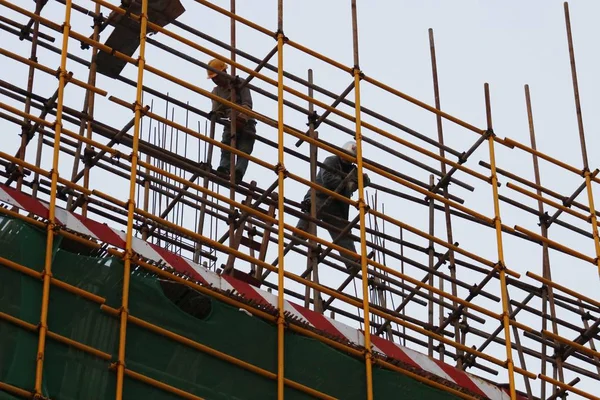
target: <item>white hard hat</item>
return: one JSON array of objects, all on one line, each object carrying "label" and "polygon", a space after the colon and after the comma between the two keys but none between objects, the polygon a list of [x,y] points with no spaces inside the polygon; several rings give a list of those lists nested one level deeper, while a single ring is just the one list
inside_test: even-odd
[{"label": "white hard hat", "polygon": [[351,154],[351,155],[356,156],[357,153],[356,142],[352,141],[350,141],[345,144],[344,143],[343,149]]}]

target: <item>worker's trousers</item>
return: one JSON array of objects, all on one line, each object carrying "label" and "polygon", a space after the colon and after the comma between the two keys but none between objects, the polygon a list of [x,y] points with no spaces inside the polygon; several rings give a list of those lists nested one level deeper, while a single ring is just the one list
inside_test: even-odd
[{"label": "worker's trousers", "polygon": [[[341,218],[336,218],[331,215],[322,213],[326,215],[319,215],[318,218],[322,221],[339,229],[327,229],[331,237],[332,243],[337,237],[338,239],[334,243],[346,249],[356,253],[354,242],[351,235],[351,230],[347,233],[338,238],[341,232],[340,231],[347,227],[350,222]],[[298,222],[296,228],[308,232],[309,224],[309,220],[301,218]],[[340,256],[354,262],[360,262],[360,256],[351,256],[339,251]],[[346,268],[350,271],[356,270],[356,267],[352,263],[345,262]]]},{"label": "worker's trousers", "polygon": [[[236,139],[235,148],[247,154],[251,154],[255,143],[256,124],[250,120],[242,129],[236,132]],[[242,179],[247,169],[249,161],[246,157],[238,156],[236,158],[235,169],[236,179]],[[223,168],[228,171],[230,170],[230,157],[231,153],[229,151],[222,149],[219,167]],[[228,145],[231,145],[231,131],[229,125],[225,125],[221,143]]]}]

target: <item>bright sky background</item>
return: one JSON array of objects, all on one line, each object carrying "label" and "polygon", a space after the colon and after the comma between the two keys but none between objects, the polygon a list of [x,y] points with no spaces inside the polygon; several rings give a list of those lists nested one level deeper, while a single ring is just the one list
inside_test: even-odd
[{"label": "bright sky background", "polygon": [[[582,165],[562,2],[553,0],[488,2],[480,1],[358,1],[360,68],[366,74],[430,105],[434,105],[428,29],[433,28],[435,36],[442,110],[482,129],[486,127],[483,83],[490,83],[494,129],[499,138],[506,137],[530,145],[523,85],[530,85],[538,150],[581,169]],[[353,65],[350,1],[286,1],[284,5],[284,32],[288,38],[347,65]],[[600,34],[598,1],[578,1],[570,4],[581,104],[591,170],[599,166],[595,151],[600,144],[598,53],[593,38]],[[363,82],[362,105],[437,140],[436,118],[431,113]],[[550,259],[554,281],[597,299],[599,275],[594,265],[551,251]],[[284,52],[284,70],[305,78],[309,67],[314,70],[315,83],[339,94],[350,84],[352,76],[287,46]],[[454,239],[465,249],[495,262],[498,258],[494,230],[453,217]],[[213,86],[202,69],[148,45],[146,63],[209,91]],[[523,281],[539,286],[524,275],[528,270],[541,275],[541,247],[504,235],[506,266],[522,275]],[[178,20],[223,41],[229,41],[230,20],[190,0],[181,0],[187,10]],[[425,232],[428,228],[428,208],[379,192],[379,210],[383,205],[388,214]],[[450,191],[465,200],[465,206],[493,218],[492,187],[463,173],[454,176],[476,187],[473,193],[451,184]],[[273,31],[277,30],[277,0],[238,0],[237,13]],[[541,161],[541,184],[568,197],[583,181],[581,177]],[[533,182],[532,157],[522,151],[496,145],[498,166]],[[211,100],[146,72],[143,83],[209,112]],[[277,44],[272,38],[238,24],[237,47],[261,59]],[[364,156],[426,183],[430,174],[370,145],[364,145]],[[550,239],[595,258],[594,241],[555,225],[550,230]],[[97,98],[95,116],[102,122],[121,128],[133,117],[131,112],[105,99]],[[445,144],[459,151],[467,151],[479,136],[450,122],[444,122]],[[92,171],[92,187],[125,200],[128,182],[114,179],[97,168]],[[502,222],[511,227],[518,224],[538,233],[537,217],[501,202]],[[27,68],[3,56],[0,60],[1,79],[26,87]],[[130,103],[135,99],[135,89],[107,77],[98,76],[97,86]],[[20,143],[19,127],[0,119],[4,151],[14,155]],[[378,141],[438,169],[439,163],[363,128],[364,136]],[[0,30],[1,46],[29,58],[29,43]],[[268,188],[277,175],[251,163],[245,180],[256,180],[261,188]],[[159,34],[151,37],[205,63],[211,57]],[[429,150],[438,150],[403,132],[363,114],[363,120]],[[37,71],[34,92],[47,98],[56,90],[56,80]],[[272,118],[277,118],[277,103],[255,93],[254,110]],[[489,171],[477,164],[481,160],[489,162],[488,145],[483,143],[465,165],[488,176]],[[319,137],[340,146],[351,137],[322,124]],[[537,202],[506,187],[507,179],[500,175],[500,193],[537,209]],[[51,0],[41,15],[62,24],[65,6]],[[91,34],[91,18],[73,12],[73,30],[87,36]],[[81,110],[84,91],[69,84],[65,104]],[[286,107],[285,123],[301,130],[306,129],[306,117]],[[258,142],[253,155],[276,165],[277,151]],[[307,188],[288,179],[285,186],[285,196],[300,201]],[[291,253],[285,260],[285,269],[300,274],[305,268],[305,259]],[[321,283],[336,287],[343,279],[341,274],[322,266]],[[422,198],[421,194],[371,173],[373,182]],[[285,166],[294,173],[309,178],[307,165],[287,156]],[[39,61],[55,69],[59,64],[59,56],[40,48]],[[458,267],[457,276],[470,284],[478,283],[483,276]],[[541,319],[522,312],[516,320],[541,330]],[[66,66],[79,79],[87,81],[87,70],[71,60]],[[92,50],[80,50],[78,41],[70,40],[68,50],[88,61]],[[408,315],[426,321],[427,307],[414,305],[407,308]],[[435,213],[436,236],[446,239],[443,213]],[[591,233],[591,225],[563,213],[561,219]],[[71,175],[72,159],[61,155],[60,174],[64,177]],[[189,114],[189,126],[204,133],[205,120]],[[258,134],[276,141],[276,130],[259,123]],[[594,393],[599,383],[584,377],[577,387]],[[486,352],[504,360],[506,356],[503,346],[491,345]],[[477,297],[477,303],[499,313],[502,305]],[[508,381],[504,371],[495,377],[477,370],[473,372],[499,383]],[[197,160],[197,140],[190,140],[186,154]],[[404,238],[426,248],[427,241],[405,232]],[[194,229],[194,213],[190,210],[185,213],[184,226]],[[472,323],[478,330],[493,331],[498,323],[488,320],[484,326]],[[177,122],[185,125],[185,112],[177,106],[173,112]],[[405,250],[405,255],[427,264],[426,255]],[[24,23],[26,19],[3,7],[0,13]],[[420,280],[425,273],[405,265],[406,273]],[[136,80],[137,69],[129,64],[122,75]],[[580,326],[582,321],[566,311],[558,315]],[[521,301],[528,293],[511,288],[510,297]],[[493,279],[485,289],[499,295],[499,281]],[[275,94],[277,88],[254,79],[252,83]],[[165,115],[165,103],[154,98],[155,112]],[[49,170],[51,151],[46,146],[42,166]],[[228,55],[211,44],[186,34],[199,44]],[[13,0],[18,6],[33,10],[33,1]],[[399,228],[385,224],[386,233],[398,237]],[[55,46],[60,46],[61,36],[45,27],[42,31],[56,37]],[[527,357],[531,371],[539,372],[539,362]],[[400,271],[399,261],[387,258],[387,266]],[[539,350],[539,344],[522,336],[522,343]],[[469,334],[468,346],[481,344],[481,339]],[[34,143],[28,147],[27,161],[34,162]],[[333,120],[353,129],[353,123],[334,116]],[[563,328],[560,333],[573,340],[577,334]],[[286,134],[285,145],[293,146],[297,139]],[[305,102],[286,93],[285,98],[305,106]],[[78,0],[77,4],[92,9],[94,2]],[[276,246],[272,246],[266,261],[274,261]],[[286,80],[287,85],[306,92],[297,83]],[[179,153],[184,155],[183,136],[179,137]],[[576,199],[587,205],[586,191]],[[0,95],[2,103],[20,104]],[[564,378],[568,382],[577,375],[569,371]],[[215,1],[220,6],[229,8],[229,1]],[[148,124],[145,120],[142,135],[147,138]],[[334,101],[318,94],[317,98],[327,103]],[[213,166],[218,160],[218,149],[214,149]],[[540,310],[542,303],[533,301],[530,305]],[[257,66],[238,57],[248,68]],[[532,383],[536,394],[539,390],[539,380]],[[150,104],[153,96],[146,95],[143,103]],[[598,205],[600,193],[596,186],[594,193]],[[220,224],[217,238],[227,229]],[[308,154],[306,142],[298,150]],[[329,241],[329,236],[322,230],[319,235]],[[286,285],[299,289],[293,282],[286,280]],[[524,389],[522,379],[518,377],[518,388]],[[264,72],[275,80],[276,73]],[[180,29],[168,26],[173,31],[182,34]],[[327,157],[321,150],[319,160]],[[347,106],[339,109],[351,113]],[[292,217],[287,223],[296,225]]]}]

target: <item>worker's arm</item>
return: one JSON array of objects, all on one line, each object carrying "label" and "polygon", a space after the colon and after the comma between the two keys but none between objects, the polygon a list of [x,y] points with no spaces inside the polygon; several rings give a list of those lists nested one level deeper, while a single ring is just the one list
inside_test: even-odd
[{"label": "worker's arm", "polygon": [[[358,179],[357,172],[356,168],[352,170],[351,174],[352,174],[351,178],[347,183],[346,188],[347,192],[351,195],[358,189]],[[371,183],[370,179],[367,173],[363,173],[363,185],[366,189]]]},{"label": "worker's arm", "polygon": [[251,93],[250,89],[249,89],[246,84],[239,92],[240,97],[240,104],[245,107],[252,109],[253,105]]},{"label": "worker's arm", "polygon": [[[212,102],[212,112],[216,113],[218,116],[222,117],[225,111],[225,106],[224,108],[223,104],[218,101],[213,99]],[[212,93],[214,95],[219,96],[218,92],[217,91],[217,87],[213,88]]]}]

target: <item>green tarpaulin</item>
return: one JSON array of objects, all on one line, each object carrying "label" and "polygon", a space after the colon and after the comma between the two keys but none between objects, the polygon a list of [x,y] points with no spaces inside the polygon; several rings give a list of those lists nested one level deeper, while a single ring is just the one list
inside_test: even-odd
[{"label": "green tarpaulin", "polygon": [[[115,395],[116,373],[108,368],[116,359],[119,333],[118,319],[103,312],[97,304],[52,285],[50,293],[48,322],[49,330],[113,355],[111,361],[104,360],[50,339],[46,341],[43,387],[44,395],[53,399],[112,399]],[[209,313],[200,318],[185,312],[166,296],[157,277],[142,270],[134,270],[131,277],[130,314],[134,316],[272,372],[277,370],[277,328],[272,324],[246,314],[233,307],[212,299]],[[127,331],[126,366],[131,370],[206,399],[276,399],[276,382],[129,323]],[[287,332],[285,339],[285,377],[340,399],[365,399],[365,363],[327,346],[316,340]],[[110,257],[93,257],[86,253],[77,254],[77,247],[56,236],[52,268],[54,277],[105,298],[108,306],[120,308],[123,267],[121,260]],[[28,390],[34,389],[37,333],[27,331],[0,319],[0,381]],[[42,282],[0,264],[0,311],[33,324],[39,323],[42,293]],[[46,233],[18,220],[0,218],[0,256],[38,271],[43,270]],[[374,367],[373,382],[376,399],[398,399],[441,400],[458,398],[395,372]],[[171,399],[177,396],[127,377],[124,383],[124,399]],[[312,397],[286,386],[285,399],[307,399]],[[0,399],[13,399],[11,395],[0,390]]]}]

